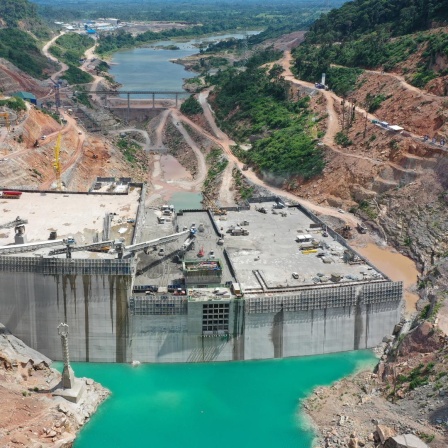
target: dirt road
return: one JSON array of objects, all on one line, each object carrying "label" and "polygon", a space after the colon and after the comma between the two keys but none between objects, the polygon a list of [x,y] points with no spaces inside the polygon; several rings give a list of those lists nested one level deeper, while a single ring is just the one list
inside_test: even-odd
[{"label": "dirt road", "polygon": [[56,82],[59,78],[68,68],[67,64],[64,63],[60,61],[49,52],[49,49],[58,38],[65,34],[65,32],[61,32],[60,34],[56,36],[46,43],[42,49],[42,53],[48,58],[55,62],[59,63],[62,69],[55,73],[51,76],[51,79]]},{"label": "dirt road", "polygon": [[[206,101],[211,90],[212,89],[207,89],[199,94],[199,101],[203,109],[205,117],[220,145],[223,148],[227,155],[232,154],[230,147],[236,143],[228,137],[217,125],[210,104]],[[233,182],[233,177],[232,175],[235,164],[229,159],[229,163],[222,175],[220,192],[219,193],[219,202],[221,206],[230,206],[234,204],[233,194],[231,190]]]},{"label": "dirt road", "polygon": [[172,110],[172,122],[173,124],[181,134],[186,142],[192,149],[195,154],[198,164],[197,173],[197,177],[192,181],[188,183],[196,189],[199,187],[201,187],[207,175],[207,169],[204,155],[200,149],[188,133],[184,126],[182,124],[182,115],[176,110]]},{"label": "dirt road", "polygon": [[[251,170],[242,171],[243,163],[241,162],[235,157],[230,148],[233,141],[220,130],[218,131],[226,137],[222,140],[209,134],[190,120],[187,119],[190,125],[203,134],[214,141],[222,147],[228,158],[229,162],[229,167],[233,168],[235,166],[240,169],[241,173],[252,183],[268,190],[274,194],[282,197],[288,200],[299,203],[303,206],[317,213],[324,214],[341,218],[341,214],[335,208],[320,206],[301,198],[291,193],[271,185],[265,182],[256,175],[256,173]],[[343,215],[345,220],[349,223],[354,226],[360,221],[354,216],[347,213]],[[216,125],[213,115],[205,113],[207,120],[211,120],[210,125],[213,130]],[[208,96],[209,91],[204,91],[201,104],[206,112],[207,109],[204,105]],[[225,190],[221,187],[221,191]],[[230,192],[230,188],[226,189]]]}]

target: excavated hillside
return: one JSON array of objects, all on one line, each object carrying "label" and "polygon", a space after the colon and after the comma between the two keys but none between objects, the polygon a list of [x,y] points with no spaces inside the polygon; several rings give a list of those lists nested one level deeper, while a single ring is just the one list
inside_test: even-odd
[{"label": "excavated hillside", "polygon": [[[445,254],[448,249],[446,238],[448,218],[445,193],[448,182],[448,173],[445,168],[448,154],[446,145],[441,146],[441,141],[448,138],[446,100],[411,87],[391,75],[365,72],[350,97],[355,104],[363,105],[367,96],[382,94],[387,98],[374,113],[376,119],[401,126],[406,130],[402,133],[393,132],[373,123],[371,114],[366,120],[366,114],[358,106],[352,124],[347,128],[348,104],[342,105],[342,99],[334,100],[332,104],[324,100],[330,93],[318,93],[314,103],[318,108],[316,112],[323,116],[328,115],[328,107],[336,117],[335,129],[330,140],[325,139],[326,167],[322,175],[305,183],[297,179],[289,180],[285,186],[299,195],[317,202],[354,211],[362,217],[385,239],[416,260],[423,270]],[[347,138],[348,143],[337,144],[336,132],[342,132]],[[430,136],[429,141],[423,141],[422,135]],[[433,136],[438,143],[432,143]]]},{"label": "excavated hillside", "polygon": [[38,97],[46,95],[50,90],[50,86],[48,81],[39,81],[20,70],[8,61],[0,57],[0,92],[6,95],[19,91],[33,92]]},{"label": "excavated hillside", "polygon": [[128,176],[137,181],[145,180],[146,171],[144,166],[129,162],[121,151],[114,146],[111,141],[102,136],[93,134],[89,135],[81,128],[71,116],[65,114],[66,124],[61,125],[50,116],[29,105],[29,110],[20,114],[17,122],[5,137],[0,150],[1,158],[0,167],[1,185],[8,187],[33,187],[39,189],[50,189],[55,181],[55,175],[53,167],[54,151],[58,136],[61,132],[61,150],[60,154],[62,170],[62,180],[68,190],[87,191],[98,176],[124,177]]}]

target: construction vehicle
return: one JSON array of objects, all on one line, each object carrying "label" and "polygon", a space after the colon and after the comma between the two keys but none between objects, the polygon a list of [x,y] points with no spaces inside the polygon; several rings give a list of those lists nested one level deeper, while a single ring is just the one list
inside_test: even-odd
[{"label": "construction vehicle", "polygon": [[97,159],[98,157],[98,155],[94,153],[94,151],[92,149],[88,148],[85,153],[87,157],[88,154],[86,154],[90,151],[92,155],[92,159]]},{"label": "construction vehicle", "polygon": [[13,199],[20,199],[22,192],[16,191],[12,191],[4,190],[0,192],[0,197],[4,198]]},{"label": "construction vehicle", "polygon": [[58,191],[62,191],[61,170],[60,154],[61,144],[62,135],[60,132],[58,135],[56,144],[54,150],[54,154],[53,167],[55,172],[56,178],[56,190]]},{"label": "construction vehicle", "polygon": [[346,224],[341,228],[336,231],[345,239],[351,239],[353,238],[352,227],[347,224]]},{"label": "construction vehicle", "polygon": [[307,250],[302,250],[302,254],[307,255],[312,253],[316,253],[319,251],[316,249],[305,249]]},{"label": "construction vehicle", "polygon": [[367,228],[361,223],[357,223],[357,224],[356,228],[358,232],[362,234],[366,234],[367,232]]}]

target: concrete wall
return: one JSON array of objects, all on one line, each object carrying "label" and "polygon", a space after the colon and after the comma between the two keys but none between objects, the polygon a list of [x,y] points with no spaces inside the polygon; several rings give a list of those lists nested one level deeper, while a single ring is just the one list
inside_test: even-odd
[{"label": "concrete wall", "polygon": [[400,320],[400,309],[399,302],[366,305],[293,312],[283,312],[260,314],[246,314],[245,321],[244,343],[245,349],[245,359],[280,358],[284,357],[312,355],[371,348],[379,344],[384,336],[391,333],[395,324]]},{"label": "concrete wall", "polygon": [[[109,362],[129,362],[133,360],[144,362],[194,362],[260,359],[310,355],[369,348],[379,344],[384,336],[390,334],[400,318],[402,285],[398,283],[387,282],[356,286],[346,286],[344,295],[335,288],[320,292],[312,290],[296,295],[266,299],[267,307],[250,306],[249,300],[234,300],[229,303],[229,335],[202,336],[203,302],[190,301],[168,315],[160,314],[161,310],[150,306],[143,314],[135,315],[129,305],[132,277],[129,263],[114,261],[110,263],[78,263],[73,260],[45,260],[20,258],[22,266],[15,266],[9,257],[0,257],[1,266],[0,275],[0,320],[16,336],[33,348],[56,360],[62,359],[62,352],[57,327],[62,321],[70,325],[69,347],[72,361]],[[101,270],[111,272],[104,275]]]},{"label": "concrete wall", "polygon": [[129,335],[127,305],[131,280],[131,276],[117,275],[76,275],[65,274],[45,275],[28,272],[0,272],[0,314],[2,322],[12,333],[30,346],[54,360],[62,359],[61,342],[56,329],[60,322],[68,322],[70,330],[69,343],[71,360],[76,361],[107,362],[127,362],[129,346]]}]

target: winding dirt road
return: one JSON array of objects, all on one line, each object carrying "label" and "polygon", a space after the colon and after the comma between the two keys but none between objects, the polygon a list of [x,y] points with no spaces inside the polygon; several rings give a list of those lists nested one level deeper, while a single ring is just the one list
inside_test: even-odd
[{"label": "winding dirt road", "polygon": [[57,72],[52,75],[51,74],[51,78],[55,83],[61,75],[68,69],[68,65],[60,61],[49,52],[49,49],[57,39],[65,34],[65,32],[61,32],[61,33],[53,38],[44,45],[42,49],[42,53],[48,58],[54,62],[58,63],[61,67],[61,69]]},{"label": "winding dirt road", "polygon": [[[186,117],[184,117],[184,121],[187,121],[189,125],[193,127],[198,131],[222,147],[223,150],[226,154],[229,161],[229,166],[236,166],[247,180],[253,184],[263,188],[274,194],[282,197],[288,200],[298,203],[314,212],[327,215],[334,216],[340,219],[342,216],[335,208],[318,205],[297,196],[296,195],[273,186],[265,182],[261,179],[251,170],[242,171],[243,164],[232,152],[230,148],[233,141],[220,130],[218,135],[224,135],[223,140],[211,135]],[[204,114],[210,125],[213,131],[217,126],[212,113],[207,113],[207,110],[211,111],[210,107],[204,107],[205,104],[209,105],[206,100],[208,96],[209,91],[205,90],[201,99],[201,104],[204,109]],[[343,216],[347,222],[354,226],[360,221],[354,216],[346,213]],[[224,189],[221,186],[221,191]]]}]

